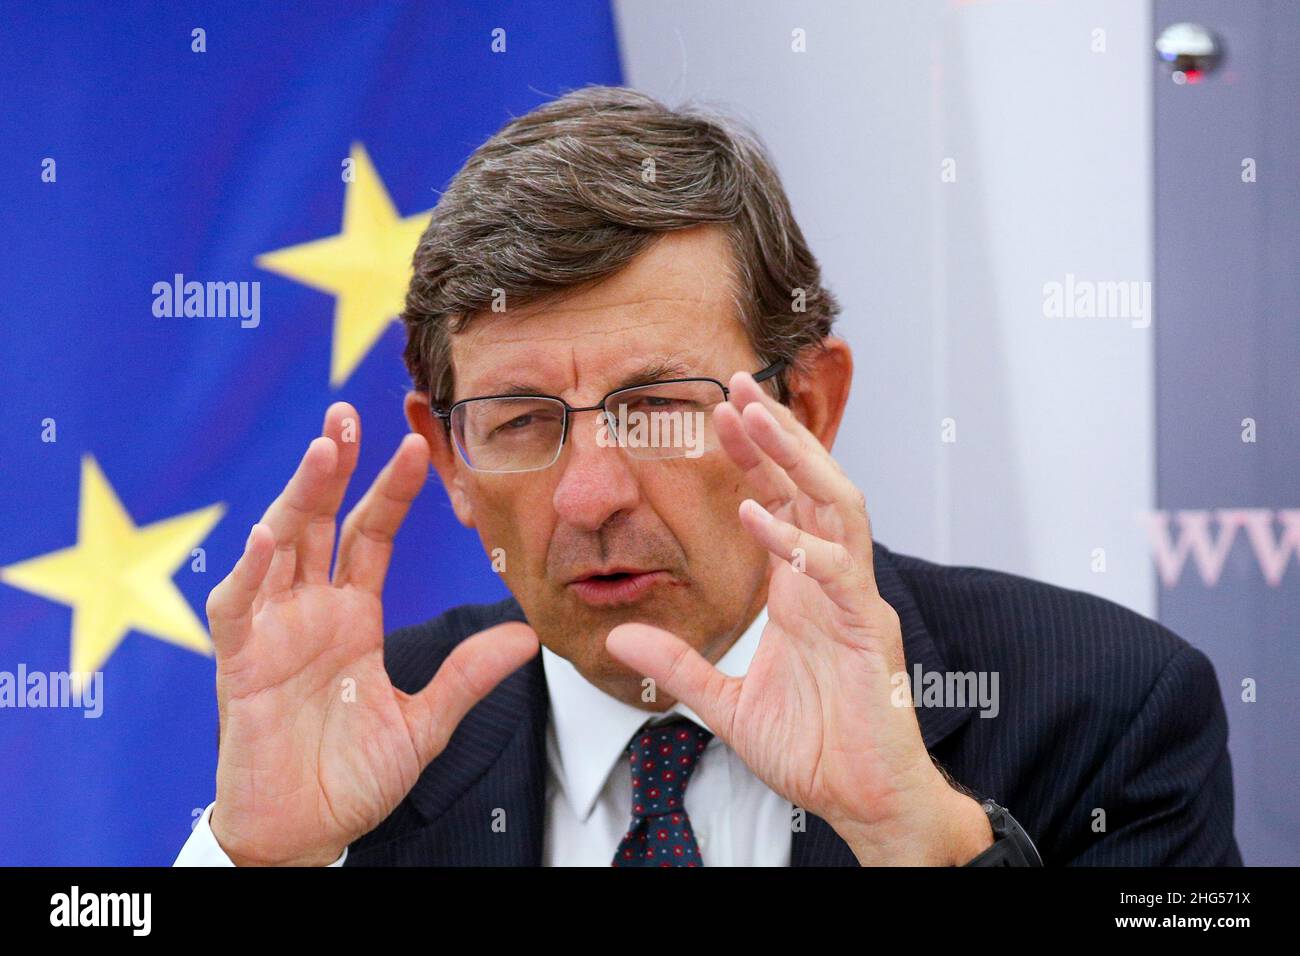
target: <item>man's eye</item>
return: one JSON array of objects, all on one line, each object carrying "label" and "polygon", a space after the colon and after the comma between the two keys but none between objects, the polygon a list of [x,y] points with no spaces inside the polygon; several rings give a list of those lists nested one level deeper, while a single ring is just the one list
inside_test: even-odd
[{"label": "man's eye", "polygon": [[637,406],[647,406],[653,408],[661,409],[676,406],[680,406],[684,407],[693,403],[686,400],[667,396],[645,396],[636,403]]},{"label": "man's eye", "polygon": [[527,414],[518,416],[496,427],[493,432],[512,431],[518,431],[534,423],[532,420],[535,416],[531,414]]}]

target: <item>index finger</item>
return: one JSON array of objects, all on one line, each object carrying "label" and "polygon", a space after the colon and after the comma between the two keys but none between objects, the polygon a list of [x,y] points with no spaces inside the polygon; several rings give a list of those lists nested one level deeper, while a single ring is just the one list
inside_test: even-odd
[{"label": "index finger", "polygon": [[391,555],[394,538],[427,477],[429,450],[427,442],[418,433],[407,433],[392,457],[343,523],[334,579],[335,586],[352,585],[380,595]]},{"label": "index finger", "polygon": [[735,464],[740,468],[745,479],[755,491],[755,498],[770,511],[776,511],[794,500],[799,490],[791,478],[764,453],[747,433],[737,407],[723,401],[713,410],[714,426],[719,442]]},{"label": "index finger", "polygon": [[790,407],[780,402],[754,380],[753,376],[747,372],[741,371],[734,374],[729,384],[729,401],[742,416],[747,405],[756,403],[769,412],[783,428],[791,432],[801,440],[821,449],[835,471],[844,474],[843,469],[821,442],[798,418]]},{"label": "index finger", "polygon": [[[818,438],[807,429],[790,408],[776,401],[759,386],[747,372],[733,376],[731,387],[739,405],[746,432],[764,455],[769,458],[818,506],[833,509],[840,519],[838,539],[855,557],[862,559],[864,567],[874,585],[873,553],[870,520],[864,494],[852,481]],[[824,537],[830,528],[821,520],[819,511],[819,534]]]}]

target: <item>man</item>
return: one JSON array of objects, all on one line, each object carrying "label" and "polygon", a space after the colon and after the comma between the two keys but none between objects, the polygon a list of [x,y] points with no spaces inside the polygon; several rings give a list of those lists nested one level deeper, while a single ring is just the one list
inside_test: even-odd
[{"label": "man", "polygon": [[[989,570],[939,567],[873,543],[864,497],[830,455],[853,378],[850,348],[830,331],[839,306],[825,288],[771,164],[753,137],[714,117],[670,110],[631,90],[592,88],[568,95],[513,121],[472,155],[445,193],[416,252],[405,314],[413,388],[404,405],[412,431],[342,526],[332,575],[336,513],[358,456],[358,413],[336,402],[291,480],[250,534],[244,555],[209,598],[221,728],[216,793],[177,863],[273,864],[966,865],[1102,864],[1237,864],[1225,719],[1214,673],[1205,656],[1159,625],[1100,599]],[[431,460],[460,522],[476,530],[514,597],[495,605],[458,607],[425,624],[383,636],[380,596],[395,533],[425,478]],[[990,676],[996,700],[921,694],[930,674],[950,690]]]}]

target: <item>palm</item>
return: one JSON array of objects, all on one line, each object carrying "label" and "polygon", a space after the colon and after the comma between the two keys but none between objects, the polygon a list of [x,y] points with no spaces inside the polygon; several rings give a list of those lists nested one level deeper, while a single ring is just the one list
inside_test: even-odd
[{"label": "palm", "polygon": [[768,620],[747,675],[742,680],[732,727],[732,747],[754,772],[797,806],[814,809],[880,794],[889,784],[874,772],[877,762],[862,759],[873,722],[869,702],[879,686],[869,659],[879,636],[861,622],[850,621],[841,609],[828,600],[818,583],[781,561],[774,569],[769,583]]},{"label": "palm", "polygon": [[[256,747],[246,761],[235,753],[229,766],[239,770],[219,777],[217,799],[224,812],[243,812],[259,822],[259,831],[247,835],[262,844],[272,838],[309,845],[312,833],[362,834],[373,828],[410,789],[422,768],[382,660],[382,614],[374,596],[353,590],[316,585],[296,592],[290,600],[268,603],[257,614],[255,643],[241,659],[223,662],[217,673],[223,735],[235,746],[245,739]],[[275,769],[267,787],[253,785],[271,768]]]}]

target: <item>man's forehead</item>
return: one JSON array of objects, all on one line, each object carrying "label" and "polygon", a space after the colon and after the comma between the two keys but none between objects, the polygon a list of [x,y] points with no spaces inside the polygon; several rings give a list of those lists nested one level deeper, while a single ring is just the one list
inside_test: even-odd
[{"label": "man's forehead", "polygon": [[593,284],[567,289],[535,301],[513,305],[507,301],[505,313],[480,312],[463,332],[452,335],[451,350],[459,396],[505,393],[517,385],[552,383],[598,375],[613,389],[640,377],[649,380],[703,374],[700,367],[712,356],[746,342],[731,279],[729,245],[716,227],[666,234],[619,271]]},{"label": "man's forehead", "polygon": [[[698,312],[673,320],[655,319],[566,334],[550,334],[543,328],[536,337],[510,336],[502,340],[488,335],[473,341],[452,339],[452,359],[456,397],[534,393],[557,394],[570,387],[601,392],[666,379],[703,376],[724,379],[734,372],[736,363],[745,363],[751,351],[749,337],[733,304],[718,311]],[[520,332],[528,323],[519,323]]]}]

